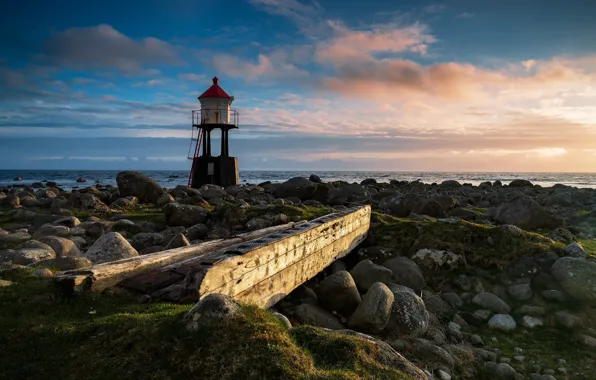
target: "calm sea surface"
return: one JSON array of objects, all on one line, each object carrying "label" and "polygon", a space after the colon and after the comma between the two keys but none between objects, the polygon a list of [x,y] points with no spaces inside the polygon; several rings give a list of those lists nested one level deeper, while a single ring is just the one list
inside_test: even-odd
[{"label": "calm sea surface", "polygon": [[[367,178],[374,178],[379,182],[388,182],[392,179],[410,181],[420,180],[425,183],[442,182],[443,180],[454,179],[464,183],[471,183],[478,186],[481,182],[500,180],[505,184],[515,179],[525,179],[545,187],[551,186],[558,183],[581,188],[596,188],[596,173],[469,173],[447,172],[385,172],[363,171],[314,171],[310,172],[290,171],[240,171],[241,182],[255,184],[267,181],[276,182],[282,182],[292,177],[301,176],[307,177],[311,174],[316,174],[324,181],[342,180],[349,182],[359,182]],[[88,186],[96,183],[116,185],[116,175],[119,171],[26,171],[0,170],[0,186],[6,186],[18,184],[29,184],[36,182],[55,181],[61,187],[67,189]],[[188,177],[188,171],[142,171],[165,187],[171,188],[180,185],[187,185]],[[80,177],[84,178],[88,181],[82,184],[75,181]],[[23,181],[14,181],[18,177],[22,177]]]}]

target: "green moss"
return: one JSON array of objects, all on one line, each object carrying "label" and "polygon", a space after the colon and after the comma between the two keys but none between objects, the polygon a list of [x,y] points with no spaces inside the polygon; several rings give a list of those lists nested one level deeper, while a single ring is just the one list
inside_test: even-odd
[{"label": "green moss", "polygon": [[583,209],[581,209],[577,211],[578,216],[584,216],[590,214],[590,211]]},{"label": "green moss", "polygon": [[[538,328],[534,330],[528,330],[511,333],[501,333],[486,329],[483,336],[493,336],[497,338],[498,343],[488,342],[489,348],[500,348],[503,352],[503,356],[513,359],[513,357],[521,354],[515,353],[515,348],[522,348],[525,359],[525,368],[513,364],[518,370],[526,376],[533,372],[532,367],[528,362],[534,360],[544,369],[548,368],[556,370],[560,367],[567,367],[569,371],[569,377],[560,377],[556,374],[556,378],[594,379],[593,371],[586,371],[587,368],[593,368],[596,364],[596,353],[579,344],[569,332],[548,328]],[[568,365],[562,365],[558,363],[559,358],[565,360]]]},{"label": "green moss", "polygon": [[523,231],[520,236],[515,236],[500,228],[464,221],[451,222],[438,220],[426,221],[415,221],[410,219],[398,218],[374,212],[374,216],[378,224],[372,229],[377,244],[391,249],[395,252],[409,257],[421,248],[430,248],[447,250],[464,255],[467,263],[484,267],[493,267],[502,268],[518,258],[552,250],[558,251],[562,249],[564,245],[553,241],[539,234]]},{"label": "green moss", "polygon": [[593,257],[596,257],[596,239],[581,239],[580,242],[587,254]]},{"label": "green moss", "polygon": [[303,220],[309,220],[323,216],[333,212],[332,208],[326,207],[304,206],[280,205],[272,205],[265,208],[251,207],[247,209],[247,216],[248,220],[262,217],[266,215],[271,215],[284,214],[291,218],[298,216]]},{"label": "green moss", "polygon": [[401,379],[399,371],[376,362],[374,347],[362,339],[354,337],[341,337],[318,329],[305,327],[292,334],[269,312],[251,307],[243,307],[243,312],[228,321],[215,325],[203,325],[197,332],[189,333],[180,321],[190,306],[159,303],[139,304],[136,300],[124,295],[83,295],[67,299],[55,295],[48,281],[29,277],[29,270],[0,271],[0,277],[15,282],[12,286],[0,288],[0,341],[4,344],[0,355],[1,378],[54,379],[258,379]]}]

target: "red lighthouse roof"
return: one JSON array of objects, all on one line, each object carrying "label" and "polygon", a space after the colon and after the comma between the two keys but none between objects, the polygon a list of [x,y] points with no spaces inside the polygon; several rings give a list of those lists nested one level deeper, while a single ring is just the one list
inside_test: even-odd
[{"label": "red lighthouse roof", "polygon": [[218,78],[214,76],[213,81],[213,85],[208,89],[201,95],[198,97],[199,99],[204,98],[224,98],[228,99],[233,98],[227,94],[218,84]]}]

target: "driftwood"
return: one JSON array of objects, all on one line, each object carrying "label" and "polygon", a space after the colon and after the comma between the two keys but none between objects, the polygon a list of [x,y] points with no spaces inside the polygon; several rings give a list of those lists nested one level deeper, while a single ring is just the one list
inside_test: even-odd
[{"label": "driftwood", "polygon": [[86,270],[79,270],[67,271],[56,274],[55,281],[61,291],[67,294],[71,294],[76,291],[101,291],[116,285],[125,280],[153,270],[192,258],[199,257],[224,248],[229,247],[248,241],[261,238],[267,235],[278,233],[294,228],[303,223],[291,223],[250,232],[228,239],[220,239],[186,247],[178,248],[96,265]]},{"label": "driftwood", "polygon": [[[370,226],[371,206],[363,206],[339,213],[331,214],[304,224],[296,228],[217,251],[172,266],[140,281],[153,284],[160,283],[164,287],[153,292],[152,297],[178,302],[192,302],[212,293],[222,293],[242,301],[264,307],[270,307],[304,282],[312,278],[337,259],[346,255],[366,238]],[[175,283],[170,276],[186,276],[183,282]],[[133,288],[140,289],[138,282]]]}]

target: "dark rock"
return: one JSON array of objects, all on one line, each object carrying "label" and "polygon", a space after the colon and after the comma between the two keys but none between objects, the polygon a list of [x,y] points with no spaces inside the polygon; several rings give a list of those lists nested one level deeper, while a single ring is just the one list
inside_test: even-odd
[{"label": "dark rock", "polygon": [[82,183],[86,182],[86,179],[81,177],[80,177],[76,179],[77,184],[78,183]]},{"label": "dark rock", "polygon": [[375,179],[371,178],[367,178],[367,179],[362,180],[360,184],[363,185],[372,185],[377,184],[377,181]]},{"label": "dark rock", "polygon": [[191,331],[196,331],[201,324],[219,323],[223,320],[229,319],[240,312],[240,306],[230,296],[214,293],[216,294],[209,294],[202,299],[191,309],[187,312],[183,319],[187,329]]},{"label": "dark rock", "polygon": [[532,187],[533,185],[530,181],[521,179],[516,179],[512,181],[511,181],[508,186],[511,187]]},{"label": "dark rock", "polygon": [[439,186],[440,188],[449,189],[458,188],[462,186],[458,181],[454,180],[444,180]]},{"label": "dark rock", "polygon": [[190,227],[187,229],[185,234],[187,238],[191,240],[202,239],[206,237],[209,231],[209,228],[204,224],[200,223]]},{"label": "dark rock", "polygon": [[406,291],[394,292],[394,299],[391,310],[391,317],[386,329],[389,335],[393,337],[417,337],[426,332],[429,326],[429,314],[425,307],[424,303],[421,298],[414,294]]},{"label": "dark rock", "polygon": [[62,237],[54,236],[44,236],[38,239],[39,241],[48,245],[53,249],[57,257],[76,257],[81,256],[81,252],[73,241]]},{"label": "dark rock", "polygon": [[439,202],[435,200],[428,200],[422,207],[419,212],[419,214],[425,215],[437,218],[442,218],[446,216],[445,210],[443,208]]},{"label": "dark rock", "polygon": [[433,369],[446,369],[449,373],[455,368],[455,361],[453,357],[450,353],[427,340],[418,338],[413,340],[412,347],[412,355],[416,358],[416,362],[424,363],[427,366]]},{"label": "dark rock", "polygon": [[182,247],[186,247],[191,245],[190,243],[184,234],[180,233],[179,233],[169,242],[165,248],[168,249],[178,248]]},{"label": "dark rock", "polygon": [[344,327],[337,319],[334,315],[326,311],[315,305],[310,304],[306,303],[300,305],[295,308],[295,317],[301,322],[307,324],[330,329],[335,330],[340,330],[344,328]]},{"label": "dark rock", "polygon": [[558,284],[565,292],[574,298],[581,301],[592,304],[596,304],[596,263],[594,262],[578,258],[568,257],[562,257],[555,262],[551,269],[551,273]]},{"label": "dark rock", "polygon": [[554,228],[561,226],[561,221],[557,219],[536,202],[530,198],[525,196],[520,195],[502,205],[496,211],[495,219],[500,223],[514,225],[523,229]]},{"label": "dark rock", "polygon": [[351,315],[361,302],[361,298],[355,283],[349,272],[345,271],[340,271],[331,275],[321,282],[315,290],[321,305],[331,311],[336,311],[346,317]]},{"label": "dark rock", "polygon": [[309,178],[310,181],[316,183],[322,183],[322,182],[319,176],[315,175],[316,174],[311,174]]},{"label": "dark rock", "polygon": [[312,199],[317,200],[323,203],[327,203],[329,196],[329,188],[324,184],[312,182],[305,178],[301,177],[295,177],[287,181],[278,185],[275,190],[275,197],[280,198],[285,198],[296,197],[303,201]]},{"label": "dark rock", "polygon": [[350,272],[357,286],[361,291],[366,292],[370,286],[377,282],[388,284],[391,280],[393,274],[391,270],[383,266],[375,264],[370,260],[363,260],[358,263]]},{"label": "dark rock", "polygon": [[163,208],[163,211],[166,219],[166,223],[171,226],[182,226],[189,227],[197,224],[207,222],[209,211],[199,206],[189,205],[184,205],[174,202],[166,204]]},{"label": "dark rock", "polygon": [[59,271],[75,270],[80,269],[85,269],[90,268],[93,264],[91,261],[84,257],[58,257],[56,258],[39,261],[30,265],[31,267],[55,269]]},{"label": "dark rock", "polygon": [[145,248],[153,246],[162,246],[166,244],[166,239],[162,234],[158,233],[138,233],[131,238],[130,242],[133,247],[139,251]]},{"label": "dark rock", "polygon": [[506,314],[510,312],[511,310],[510,306],[504,301],[493,293],[483,292],[478,294],[473,298],[472,303],[482,308],[490,310],[496,313]]},{"label": "dark rock", "polygon": [[118,186],[120,196],[133,196],[138,197],[141,202],[146,203],[156,203],[163,193],[163,190],[159,184],[144,174],[137,172],[126,171],[118,173],[116,179]]},{"label": "dark rock", "polygon": [[405,257],[398,257],[385,261],[382,265],[390,269],[393,273],[392,282],[412,288],[415,292],[420,292],[425,285],[426,285],[424,277],[421,270],[415,262]]},{"label": "dark rock", "polygon": [[348,322],[348,326],[364,332],[377,333],[381,331],[387,326],[390,317],[392,304],[394,300],[394,295],[386,285],[380,282],[377,282],[368,287],[367,292],[362,299],[362,301],[350,318]]}]

